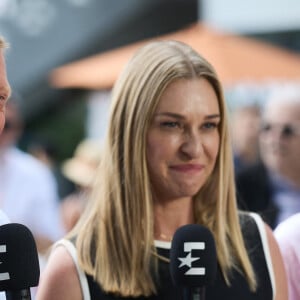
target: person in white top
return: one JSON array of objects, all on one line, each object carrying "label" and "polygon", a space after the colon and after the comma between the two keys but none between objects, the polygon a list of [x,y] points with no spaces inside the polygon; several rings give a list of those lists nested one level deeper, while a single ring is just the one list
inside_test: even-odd
[{"label": "person in white top", "polygon": [[59,214],[59,202],[56,179],[49,169],[34,157],[20,150],[16,145],[19,137],[22,131],[22,117],[19,110],[19,104],[12,96],[6,104],[6,122],[0,140],[0,207],[12,222],[21,223],[28,227],[34,235],[39,253],[44,253],[49,247],[54,242],[64,234]]},{"label": "person in white top", "polygon": [[1,210],[0,211],[0,226],[6,224],[10,223],[10,221],[6,214]]},{"label": "person in white top", "polygon": [[299,283],[300,275],[300,233],[299,229],[300,225],[300,213],[297,213],[287,219],[278,225],[274,231],[275,238],[277,239],[283,258],[287,273],[289,290],[289,300],[300,300],[300,287]]}]

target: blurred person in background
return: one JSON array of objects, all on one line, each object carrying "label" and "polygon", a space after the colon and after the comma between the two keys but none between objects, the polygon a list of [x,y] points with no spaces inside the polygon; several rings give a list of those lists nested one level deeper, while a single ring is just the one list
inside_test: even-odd
[{"label": "blurred person in background", "polygon": [[282,221],[294,214],[300,211],[300,161],[299,157],[300,141],[300,86],[285,86],[275,90],[270,96],[266,103],[263,111],[261,128],[260,133],[260,152],[261,162],[240,172],[237,176],[237,190],[239,202],[242,208],[261,213],[265,220],[273,228]]},{"label": "blurred person in background", "polygon": [[236,105],[233,110],[230,121],[231,121],[231,127],[233,147],[235,172],[236,173],[249,166],[254,164],[258,162],[259,158],[259,133],[261,121],[261,116],[260,107],[256,103],[249,101],[249,102]]},{"label": "blurred person in background", "polygon": [[196,223],[208,227],[214,236],[218,260],[217,274],[214,282],[206,287],[206,300],[225,299],[287,300],[287,289],[284,267],[278,246],[269,227],[265,225],[257,214],[239,213],[236,206],[233,163],[227,115],[221,84],[212,66],[201,56],[186,44],[174,41],[157,41],[148,44],[137,51],[126,67],[114,86],[108,133],[103,146],[101,160],[88,204],[78,223],[68,236],[57,243],[53,249],[41,278],[37,296],[37,300],[128,299],[182,299],[180,287],[172,284],[169,261],[171,241],[176,230],[183,225]]},{"label": "blurred person in background", "polygon": [[52,142],[46,139],[47,138],[38,137],[34,137],[30,139],[27,146],[26,151],[35,157],[39,160],[49,168],[53,174],[57,182],[59,199],[60,201],[69,194],[74,191],[75,187],[73,183],[69,179],[65,177],[61,170],[61,164],[57,157],[58,150],[58,146]]},{"label": "blurred person in background", "polygon": [[7,215],[11,221],[24,224],[31,230],[35,238],[39,253],[44,253],[49,246],[63,235],[63,230],[59,215],[58,197],[56,181],[53,175],[48,168],[35,158],[27,153],[20,150],[17,146],[18,141],[23,129],[23,122],[20,107],[19,99],[14,93],[7,103],[5,111],[6,121],[0,140],[0,207]]},{"label": "blurred person in background", "polygon": [[300,223],[300,213],[296,213],[279,224],[274,231],[275,238],[277,239],[282,255],[286,269],[287,273],[289,294],[289,300],[300,300],[300,286],[299,282],[300,278]]},{"label": "blurred person in background", "polygon": [[101,144],[98,140],[90,139],[85,139],[78,144],[72,157],[63,162],[62,167],[62,171],[63,175],[76,185],[76,191],[62,199],[61,204],[61,215],[65,231],[68,232],[74,227],[86,206],[90,191],[95,178],[95,175],[101,159]]},{"label": "blurred person in background", "polygon": [[[4,39],[0,36],[0,135],[4,127],[5,121],[5,114],[6,104],[11,92],[9,83],[7,78],[5,61],[4,54],[4,49],[8,47]],[[4,224],[9,223],[9,219],[4,213],[1,209],[0,212],[0,225]]]}]

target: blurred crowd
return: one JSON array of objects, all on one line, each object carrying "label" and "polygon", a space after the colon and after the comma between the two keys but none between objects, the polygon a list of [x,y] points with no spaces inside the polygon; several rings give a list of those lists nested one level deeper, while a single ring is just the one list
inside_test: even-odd
[{"label": "blurred crowd", "polygon": [[299,178],[300,170],[300,166],[298,155],[300,144],[300,86],[290,85],[283,85],[273,89],[260,105],[256,103],[250,102],[235,109],[232,114],[232,130],[234,158],[236,171],[237,193],[241,208],[261,213],[265,220],[273,229],[280,223],[292,215],[300,211],[300,182]]},{"label": "blurred crowd", "polygon": [[300,85],[281,85],[273,89],[259,106],[251,102],[235,109],[232,116],[232,127],[233,149],[236,173],[237,195],[240,208],[260,213],[273,230],[281,250],[287,272],[289,288],[289,299],[299,299],[300,293],[299,281],[300,277],[300,235],[299,231],[300,217],[300,162],[299,158],[300,140]]}]

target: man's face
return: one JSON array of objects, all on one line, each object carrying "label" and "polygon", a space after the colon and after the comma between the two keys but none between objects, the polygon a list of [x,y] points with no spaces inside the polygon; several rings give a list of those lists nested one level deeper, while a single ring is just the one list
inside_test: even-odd
[{"label": "man's face", "polygon": [[5,62],[3,52],[4,51],[0,49],[0,133],[2,132],[5,122],[5,109],[7,100],[10,94],[10,89],[9,84],[7,78]]},{"label": "man's face", "polygon": [[300,98],[298,102],[285,102],[283,98],[282,102],[268,107],[264,116],[262,128],[260,136],[261,154],[263,160],[269,169],[280,175],[288,178],[297,174],[300,176],[300,161],[299,157],[300,149]]}]

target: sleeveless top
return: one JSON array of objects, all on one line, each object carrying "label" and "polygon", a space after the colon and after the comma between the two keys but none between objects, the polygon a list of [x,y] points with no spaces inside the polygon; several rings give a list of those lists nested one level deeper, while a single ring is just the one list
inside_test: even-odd
[{"label": "sleeveless top", "polygon": [[[254,213],[242,215],[240,219],[243,236],[248,254],[256,275],[258,286],[256,292],[250,291],[248,284],[244,276],[234,269],[230,276],[230,281],[231,285],[227,286],[223,277],[219,266],[218,265],[216,278],[213,284],[206,286],[205,291],[205,300],[227,299],[234,300],[270,300],[275,299],[275,280],[267,238],[263,222],[259,216]],[[159,259],[159,283],[157,287],[158,294],[148,297],[121,297],[106,293],[101,288],[98,283],[95,282],[92,277],[82,271],[78,265],[76,249],[73,243],[68,240],[64,239],[59,241],[55,245],[62,245],[66,247],[73,259],[77,270],[83,295],[83,300],[120,300],[124,299],[131,300],[181,300],[183,292],[180,287],[175,287],[172,282],[169,270],[169,263]],[[170,249],[171,243],[167,242],[156,241],[155,244],[158,254],[168,258]]]}]

